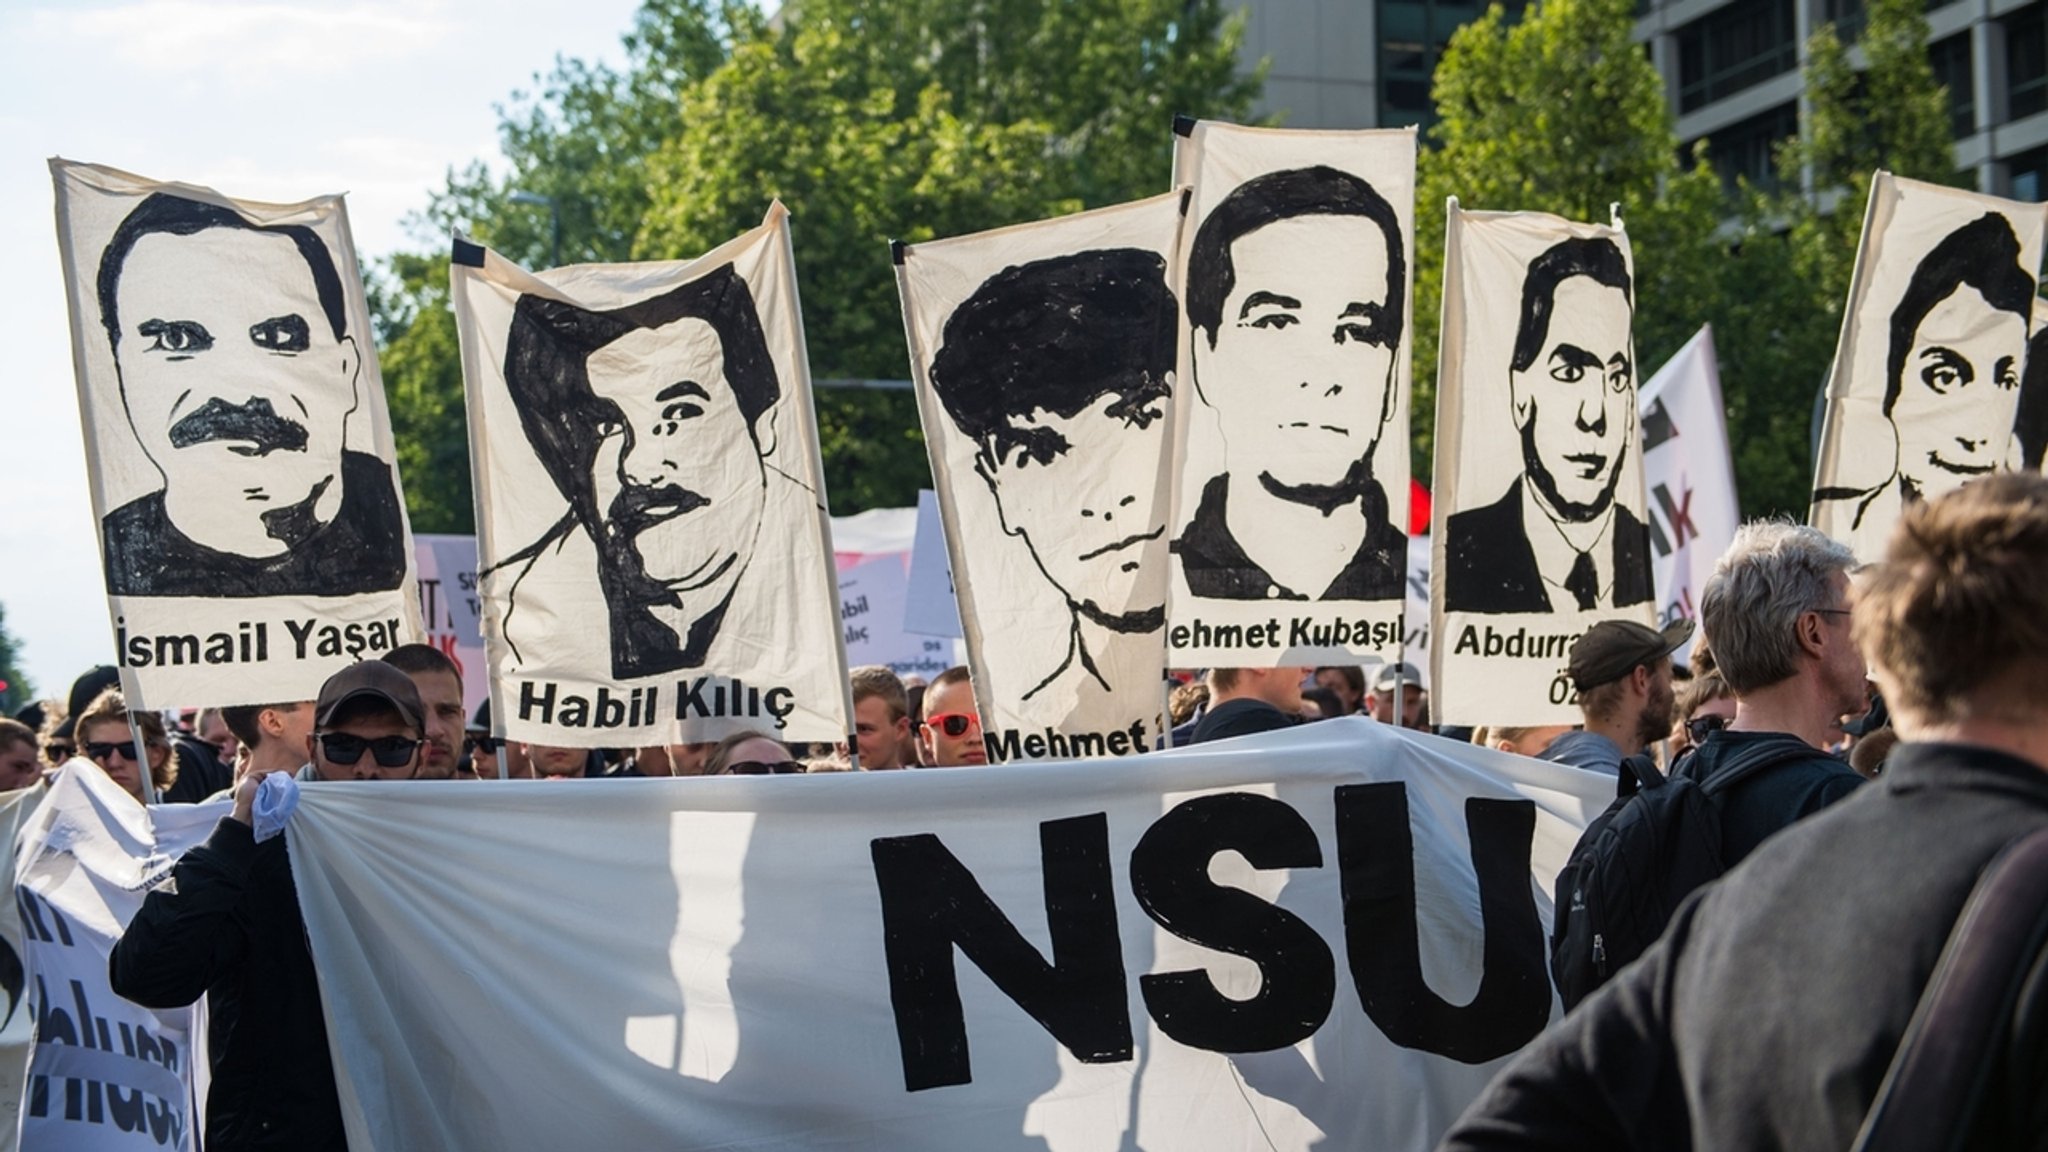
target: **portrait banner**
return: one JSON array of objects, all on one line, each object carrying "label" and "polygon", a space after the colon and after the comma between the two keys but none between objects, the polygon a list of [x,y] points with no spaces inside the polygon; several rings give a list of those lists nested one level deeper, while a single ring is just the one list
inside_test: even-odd
[{"label": "portrait banner", "polygon": [[[1638,398],[1654,585],[1659,629],[1682,620],[1698,621],[1701,596],[1718,559],[1732,541],[1741,520],[1712,331],[1705,326],[1642,387]],[[1673,654],[1680,662],[1688,662],[1697,634]]]},{"label": "portrait banner", "polygon": [[1827,407],[1817,460],[1810,522],[1869,562],[1878,558],[1902,507],[1958,488],[1970,479],[2019,464],[2012,453],[2048,205],[2028,204],[1876,173],[1873,179],[1857,259],[1827,391]]},{"label": "portrait banner", "polygon": [[1406,564],[1415,130],[1312,131],[1253,128],[1182,118],[1175,123],[1174,182],[1193,188],[1181,259],[1184,322],[1179,358],[1183,394],[1174,465],[1167,662],[1175,666],[1307,666],[1395,659],[1400,651]]},{"label": "portrait banner", "polygon": [[58,239],[65,276],[85,451],[123,689],[132,706],[224,706],[312,698],[332,672],[420,637],[412,548],[362,282],[341,196],[284,205],[230,199],[208,188],[159,182],[98,166],[52,159]]},{"label": "portrait banner", "polygon": [[[1426,1152],[1508,1058],[1559,1015],[1546,968],[1551,888],[1584,823],[1612,798],[1612,778],[1348,718],[1143,757],[920,772],[515,784],[307,784],[287,831],[352,1147],[504,1152],[574,1148],[1000,1150],[1213,1152],[1343,1146]],[[478,961],[506,923],[523,925],[517,960]]]},{"label": "portrait banner", "polygon": [[833,554],[786,212],[777,202],[761,225],[695,261],[565,267],[534,275],[475,243],[456,238],[451,269],[468,404],[485,632],[496,734],[556,746],[601,747],[715,739],[752,728],[786,741],[846,741],[851,713]]},{"label": "portrait banner", "polygon": [[114,994],[107,979],[110,952],[152,887],[168,881],[172,867],[184,852],[203,841],[228,811],[229,802],[143,807],[89,761],[74,760],[58,773],[46,797],[25,824],[16,847],[16,898],[21,920],[29,999],[22,1009],[33,1016],[34,1039],[21,1111],[20,1146],[25,1151],[195,1150],[203,1118],[206,1074],[202,1009],[148,1010]]},{"label": "portrait banner", "polygon": [[1187,197],[1177,192],[1122,205],[965,237],[895,247],[894,254],[917,393],[989,761],[1134,754],[1153,749],[1163,734],[1169,492],[1164,473],[1171,459],[1179,304],[1172,271]]},{"label": "portrait banner", "polygon": [[1592,624],[1612,618],[1650,624],[1655,615],[1632,332],[1636,302],[1630,241],[1621,227],[1577,223],[1539,212],[1464,212],[1453,198],[1448,205],[1432,513],[1432,717],[1442,725],[1538,725],[1579,721],[1566,665],[1571,646]]}]

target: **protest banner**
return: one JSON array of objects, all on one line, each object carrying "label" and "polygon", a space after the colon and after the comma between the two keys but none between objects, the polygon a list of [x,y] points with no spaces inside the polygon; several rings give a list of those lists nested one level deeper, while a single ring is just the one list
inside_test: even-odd
[{"label": "protest banner", "polygon": [[[549,787],[307,784],[287,835],[325,1003],[351,1146],[508,1152],[576,1148],[1174,1149],[1308,1148],[1326,1137],[1373,1149],[1427,1150],[1504,1061],[1557,1015],[1547,971],[1548,891],[1585,821],[1611,798],[1612,779],[1347,718],[1138,758],[951,771],[658,781],[570,781]],[[478,950],[505,922],[525,925],[516,951]]]},{"label": "protest banner", "polygon": [[1137,754],[1153,748],[1163,734],[1169,490],[1163,479],[1170,456],[1179,306],[1172,273],[1187,198],[1179,193],[969,236],[893,248],[912,366],[983,730],[991,761],[1090,753]]},{"label": "protest banner", "polygon": [[59,772],[40,805],[23,825],[16,848],[16,886],[34,1042],[21,1109],[20,1139],[23,1152],[195,1149],[202,1124],[205,1075],[202,1014],[198,1009],[151,1011],[119,997],[109,987],[108,962],[114,943],[140,908],[147,890],[167,880],[172,866],[186,850],[203,841],[231,806],[227,802],[143,807],[89,761],[73,760]]},{"label": "protest banner", "polygon": [[868,556],[855,565],[841,567],[838,576],[843,635],[849,666],[883,665],[901,677],[919,676],[928,681],[956,664],[956,642],[947,638],[913,634],[902,627],[909,584],[909,553],[882,553]]},{"label": "protest banner", "polygon": [[[21,1103],[25,1092],[27,1069],[32,1052],[35,1011],[28,1001],[23,955],[26,947],[17,901],[0,904],[0,992],[5,994],[4,1016],[0,1016],[0,1152],[12,1152],[18,1145]],[[50,791],[41,781],[32,786],[0,794],[0,836],[9,847],[17,844],[21,832]],[[11,851],[0,857],[0,883],[6,891],[15,891],[16,859]]]},{"label": "protest banner", "polygon": [[1878,173],[1872,181],[1859,250],[1827,392],[1827,407],[1816,467],[1810,522],[1867,561],[1877,560],[1901,509],[2005,466],[2015,424],[2048,208]]},{"label": "protest banner", "polygon": [[[1638,392],[1654,588],[1659,629],[1682,619],[1698,621],[1700,598],[1719,558],[1731,542],[1741,519],[1711,327],[1703,327]],[[1698,633],[1675,653],[1675,658],[1686,661],[1697,639]]]},{"label": "protest banner", "polygon": [[910,585],[904,623],[905,631],[931,636],[964,638],[965,631],[960,619],[951,565],[936,493],[928,488],[919,491],[915,532],[911,554]]},{"label": "protest banner", "polygon": [[51,160],[86,458],[123,688],[132,706],[224,706],[313,697],[324,679],[348,663],[420,638],[412,582],[413,554],[358,265],[341,196],[284,205],[234,200],[207,188],[153,181],[105,167]]},{"label": "protest banner", "polygon": [[1538,725],[1579,720],[1566,665],[1572,643],[1596,622],[1615,618],[1650,623],[1655,612],[1637,414],[1632,250],[1623,228],[1577,223],[1543,213],[1467,212],[1449,202],[1432,502],[1433,716],[1442,725]]},{"label": "protest banner", "polygon": [[452,263],[453,292],[461,338],[477,505],[485,628],[496,734],[556,746],[597,747],[712,739],[750,727],[789,741],[847,740],[851,713],[823,482],[785,209],[777,202],[760,225],[695,261],[570,267],[533,275],[480,246],[457,238]]},{"label": "protest banner", "polygon": [[1182,257],[1185,317],[1179,379],[1186,382],[1173,474],[1175,534],[1167,626],[1170,665],[1262,666],[1336,664],[1394,658],[1400,643],[1406,538],[1403,501],[1409,490],[1409,414],[1415,129],[1344,132],[1261,129],[1185,119],[1176,122],[1175,183],[1193,187]]},{"label": "protest banner", "polygon": [[478,587],[476,538],[469,535],[416,534],[415,538],[418,599],[427,642],[454,660],[462,680],[465,716],[473,716],[488,697],[489,689],[486,658],[481,629],[481,595]]}]

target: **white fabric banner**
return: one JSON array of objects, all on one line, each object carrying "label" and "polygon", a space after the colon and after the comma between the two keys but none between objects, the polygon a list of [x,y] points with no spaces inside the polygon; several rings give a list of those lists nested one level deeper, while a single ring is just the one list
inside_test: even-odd
[{"label": "white fabric banner", "polygon": [[[308,784],[287,835],[328,1016],[351,1146],[508,1152],[573,1148],[756,1149],[1305,1150],[1328,1138],[1369,1149],[1427,1150],[1508,1057],[1556,1015],[1545,949],[1554,872],[1612,792],[1611,778],[1343,718],[1246,739],[1117,760],[923,772],[515,784]],[[517,950],[492,947],[505,923],[522,926]]]},{"label": "white fabric banner", "polygon": [[333,671],[421,636],[412,580],[413,555],[361,280],[342,199],[335,195],[288,205],[232,200],[214,191],[57,159],[51,161],[85,447],[123,688],[132,706],[217,706],[312,698]]},{"label": "white fabric banner", "polygon": [[840,569],[838,578],[843,634],[849,666],[884,665],[900,677],[922,676],[927,682],[956,664],[957,641],[948,638],[914,634],[904,629],[905,598],[909,585],[908,553],[881,553]]},{"label": "white fabric banner", "polygon": [[1409,483],[1409,417],[1415,130],[1309,131],[1252,128],[1186,119],[1176,122],[1175,183],[1193,188],[1183,253],[1184,319],[1180,380],[1188,381],[1173,473],[1175,542],[1167,633],[1172,666],[1340,665],[1394,657],[1400,645]]},{"label": "white fabric banner", "polygon": [[1652,622],[1654,609],[1637,407],[1632,320],[1635,303],[1630,242],[1622,228],[1571,222],[1545,213],[1466,212],[1449,202],[1433,493],[1433,718],[1441,725],[1529,725],[1578,722],[1580,717],[1565,669],[1570,646],[1592,625],[1607,618]]},{"label": "white fabric banner", "polygon": [[451,658],[461,672],[465,713],[472,718],[489,694],[489,681],[481,625],[481,596],[478,586],[478,555],[475,536],[424,534],[416,536],[418,600],[428,642]]},{"label": "white fabric banner", "polygon": [[479,246],[457,239],[451,268],[467,391],[495,728],[512,738],[560,746],[597,747],[714,739],[750,727],[789,741],[847,740],[851,711],[820,459],[785,208],[776,202],[761,225],[693,262],[571,266],[533,275]]},{"label": "white fabric banner", "polygon": [[1162,480],[1171,457],[1178,302],[1172,275],[1186,197],[1173,194],[983,234],[897,247],[895,256],[917,392],[990,761],[1145,752],[1163,735],[1169,490]]},{"label": "white fabric banner", "polygon": [[194,1149],[203,1111],[204,1059],[198,1008],[153,1012],[114,995],[107,982],[110,951],[150,888],[168,878],[171,867],[186,850],[204,840],[230,806],[227,802],[143,807],[88,761],[74,760],[63,768],[16,843],[17,888],[35,1033],[20,1131],[23,1152]]},{"label": "white fabric banner", "polygon": [[[32,1052],[35,1011],[28,998],[24,954],[26,948],[18,900],[0,904],[0,992],[4,992],[4,1016],[0,1016],[0,1152],[12,1152],[18,1145],[20,1115],[29,1060]],[[30,787],[0,794],[0,841],[11,848],[19,842],[20,833],[49,793],[49,786],[41,781]],[[0,890],[15,892],[16,858],[11,850],[0,857]]]},{"label": "white fabric banner", "polygon": [[[1697,621],[1701,596],[1718,559],[1740,526],[1740,512],[1712,331],[1704,326],[1641,389],[1638,396],[1653,572],[1660,629],[1681,619]],[[1698,632],[1676,655],[1685,661],[1697,640]]]},{"label": "white fabric banner", "polygon": [[2017,409],[2048,208],[1904,179],[1880,171],[1873,180],[1857,260],[1828,387],[1828,405],[1817,463],[1810,522],[1869,562],[1877,559],[1903,505],[1937,496],[2005,465]]}]

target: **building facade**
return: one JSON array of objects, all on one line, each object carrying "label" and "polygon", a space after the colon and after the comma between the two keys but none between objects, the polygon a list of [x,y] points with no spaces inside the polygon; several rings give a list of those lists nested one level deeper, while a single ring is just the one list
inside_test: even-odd
[{"label": "building facade", "polygon": [[[1706,138],[1714,165],[1731,184],[1740,175],[1761,183],[1773,179],[1772,149],[1797,131],[1802,99],[1801,46],[1817,27],[1834,20],[1844,40],[1853,41],[1860,27],[1863,0],[1641,0],[1635,29],[1664,79],[1683,145]],[[1248,0],[1244,60],[1271,62],[1261,112],[1279,115],[1290,126],[1342,128],[1430,123],[1430,76],[1452,32],[1485,10],[1479,0]],[[1947,86],[1959,168],[1973,174],[1978,189],[2023,200],[2048,199],[2048,0],[1929,0],[1929,55],[1938,79]]]}]

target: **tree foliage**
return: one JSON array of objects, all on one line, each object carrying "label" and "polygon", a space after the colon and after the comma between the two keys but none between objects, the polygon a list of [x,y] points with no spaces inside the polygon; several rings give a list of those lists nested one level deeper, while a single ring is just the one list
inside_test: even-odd
[{"label": "tree foliage", "polygon": [[4,605],[0,605],[0,711],[10,715],[33,699],[33,684],[22,670],[20,643],[6,627]]}]

